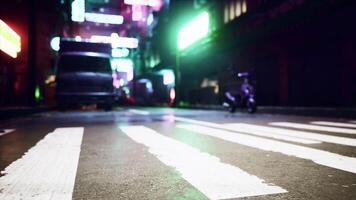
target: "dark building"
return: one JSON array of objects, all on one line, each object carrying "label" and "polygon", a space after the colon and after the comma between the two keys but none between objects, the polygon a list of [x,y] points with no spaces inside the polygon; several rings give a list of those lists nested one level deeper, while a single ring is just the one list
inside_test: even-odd
[{"label": "dark building", "polygon": [[40,103],[52,104],[53,99],[53,88],[45,84],[45,80],[53,71],[54,56],[50,46],[50,41],[53,36],[60,35],[64,21],[68,18],[68,12],[65,11],[71,3],[69,1],[61,0],[50,1],[44,0],[6,0],[1,1],[0,12],[0,19],[4,22],[21,37],[21,50],[16,57],[12,57],[0,50],[0,106],[15,106],[34,105]]},{"label": "dark building", "polygon": [[182,76],[182,99],[189,103],[198,103],[219,104],[224,91],[238,86],[238,81],[234,79],[227,68],[232,67],[237,71],[253,71],[257,90],[257,98],[260,105],[303,106],[341,106],[345,107],[356,106],[356,28],[353,24],[356,19],[356,2],[348,0],[236,0],[213,1],[171,1],[169,11],[162,15],[156,29],[156,34],[151,41],[161,56],[161,63],[155,67],[162,68],[176,65],[176,42],[179,29],[204,10],[209,12],[210,18],[210,32],[207,38],[184,50],[179,52],[179,63]]}]

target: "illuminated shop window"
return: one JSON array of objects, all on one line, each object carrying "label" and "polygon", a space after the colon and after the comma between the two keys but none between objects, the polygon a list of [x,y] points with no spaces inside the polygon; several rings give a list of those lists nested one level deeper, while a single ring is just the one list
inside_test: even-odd
[{"label": "illuminated shop window", "polygon": [[235,17],[235,9],[234,6],[235,8],[234,3],[232,0],[230,3],[230,20],[233,20]]},{"label": "illuminated shop window", "polygon": [[238,0],[236,2],[236,17],[239,17],[241,14],[241,2],[242,1]]},{"label": "illuminated shop window", "polygon": [[227,23],[229,20],[229,9],[228,5],[225,5],[224,10],[224,23]]},{"label": "illuminated shop window", "polygon": [[243,0],[242,5],[242,13],[246,13],[247,11],[247,5],[246,0]]}]

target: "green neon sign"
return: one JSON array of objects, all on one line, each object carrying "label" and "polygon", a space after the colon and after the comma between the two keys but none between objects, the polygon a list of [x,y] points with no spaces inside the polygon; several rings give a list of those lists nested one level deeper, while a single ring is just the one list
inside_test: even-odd
[{"label": "green neon sign", "polygon": [[36,101],[40,101],[41,97],[41,94],[39,86],[36,86],[35,91],[35,99]]},{"label": "green neon sign", "polygon": [[182,50],[188,47],[200,39],[205,37],[208,35],[209,29],[209,16],[208,12],[204,12],[194,19],[180,30],[178,34],[178,50]]}]

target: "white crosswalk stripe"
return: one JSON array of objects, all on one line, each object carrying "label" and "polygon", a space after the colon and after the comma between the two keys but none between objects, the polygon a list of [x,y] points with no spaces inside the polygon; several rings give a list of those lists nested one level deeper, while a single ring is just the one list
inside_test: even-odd
[{"label": "white crosswalk stripe", "polygon": [[337,122],[321,121],[313,121],[309,123],[318,125],[333,126],[340,127],[349,128],[356,128],[356,124],[345,123]]},{"label": "white crosswalk stripe", "polygon": [[151,114],[147,111],[140,110],[134,109],[129,109],[129,112],[136,114],[143,115],[148,115]]},{"label": "white crosswalk stripe", "polygon": [[235,123],[231,124],[226,124],[226,126],[231,127],[240,132],[240,130],[248,129],[248,130],[257,132],[260,131],[262,136],[264,135],[261,133],[266,133],[280,135],[284,135],[292,137],[308,139],[318,141],[326,142],[335,144],[339,144],[343,145],[352,146],[356,147],[356,139],[337,136],[328,135],[316,133],[301,131],[294,130],[290,130],[282,128],[269,127],[265,126],[251,124],[239,123]]},{"label": "white crosswalk stripe", "polygon": [[[225,124],[224,130],[228,130],[233,131],[237,131],[240,133],[246,133],[259,136],[272,138],[280,140],[305,144],[317,144],[322,142],[317,139],[318,138],[311,138],[301,137],[300,138],[298,134],[290,134],[294,132],[287,130],[285,130],[281,131],[268,129],[267,127],[265,128],[259,128],[255,126],[252,126],[248,124],[239,123],[235,123],[233,124]],[[355,141],[355,146],[356,144],[356,139]]]},{"label": "white crosswalk stripe", "polygon": [[54,200],[68,200],[72,199],[72,195],[77,168],[84,129],[81,127],[76,128],[58,128],[53,132],[48,134],[33,147],[21,158],[11,164],[2,172],[4,176],[0,177],[0,200],[6,200],[22,199],[37,200],[49,199]]},{"label": "white crosswalk stripe", "polygon": [[356,158],[341,155],[325,151],[307,147],[286,143],[269,139],[261,138],[257,137],[224,130],[224,126],[219,124],[208,122],[183,118],[179,117],[175,117],[177,121],[181,121],[191,123],[197,125],[178,125],[179,128],[183,128],[190,131],[201,134],[206,135],[225,140],[231,142],[255,148],[267,151],[270,151],[284,154],[289,156],[293,156],[304,159],[310,160],[318,164],[329,167],[353,173],[356,173]]},{"label": "white crosswalk stripe", "polygon": [[328,127],[316,125],[304,124],[300,123],[284,122],[272,122],[268,125],[283,127],[299,129],[311,130],[318,131],[322,131],[335,133],[352,134],[356,134],[356,130],[354,129],[340,128],[332,127]]},{"label": "white crosswalk stripe", "polygon": [[286,190],[280,187],[271,185],[266,183],[261,179],[255,176],[251,175],[235,166],[223,163],[218,158],[198,150],[188,145],[162,135],[153,130],[143,126],[128,126],[124,127],[120,127],[122,131],[135,141],[148,147],[150,153],[154,155],[162,162],[168,166],[174,167],[177,171],[181,173],[182,177],[208,197],[211,199],[223,199],[243,197],[263,195],[288,192]]},{"label": "white crosswalk stripe", "polygon": [[[286,141],[299,143],[306,144],[314,144],[321,143],[319,140],[311,139],[304,138],[286,135],[272,133],[267,131],[256,131],[247,127],[243,127],[241,126],[237,127],[233,126],[226,126],[218,124],[214,124],[207,122],[199,121],[199,124],[196,120],[192,120],[187,118],[173,117],[172,120],[176,119],[177,121],[181,120],[185,122],[187,122],[198,123],[199,125],[213,127],[225,130],[232,131],[236,131],[238,127],[238,129],[239,133],[246,133],[259,136],[272,138]],[[170,116],[165,117],[168,119]]]},{"label": "white crosswalk stripe", "polygon": [[1,131],[0,132],[0,136],[2,136],[15,131],[15,129],[5,129]]}]

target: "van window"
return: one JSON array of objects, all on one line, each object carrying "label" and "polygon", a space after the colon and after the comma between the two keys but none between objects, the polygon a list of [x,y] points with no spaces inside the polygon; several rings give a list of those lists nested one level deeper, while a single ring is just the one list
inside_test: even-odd
[{"label": "van window", "polygon": [[78,55],[64,55],[66,56],[61,56],[59,63],[59,71],[62,72],[96,72],[107,73],[111,73],[112,71],[110,63],[110,59],[103,57],[84,56]]}]

